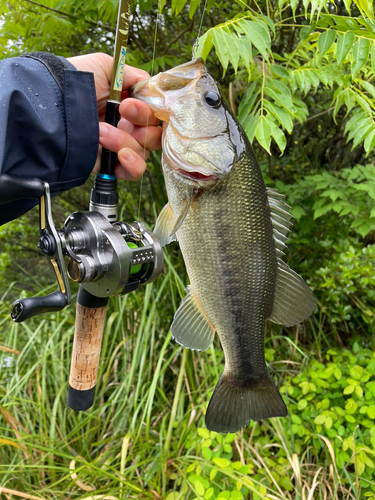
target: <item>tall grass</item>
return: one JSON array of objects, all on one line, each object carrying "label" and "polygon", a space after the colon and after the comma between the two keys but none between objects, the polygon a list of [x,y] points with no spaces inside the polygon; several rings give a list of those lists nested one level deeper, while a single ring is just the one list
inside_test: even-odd
[{"label": "tall grass", "polygon": [[[1,374],[0,399],[0,491],[8,498],[19,495],[25,498],[64,499],[68,498],[113,499],[132,498],[169,499],[216,498],[211,491],[226,490],[239,493],[229,498],[259,498],[311,500],[315,498],[357,498],[352,491],[343,487],[335,462],[335,455],[330,443],[323,440],[320,451],[314,450],[310,441],[298,454],[286,432],[291,424],[290,419],[274,419],[252,426],[227,441],[204,428],[203,415],[213,388],[222,370],[223,358],[219,343],[205,353],[192,353],[183,349],[171,340],[169,328],[175,309],[181,299],[185,285],[167,252],[165,271],[156,283],[125,297],[111,299],[103,342],[95,403],[89,411],[78,413],[67,408],[66,400],[74,322],[74,307],[70,306],[61,312],[39,317],[18,325],[10,321],[6,293],[0,307],[1,350],[0,355]],[[296,339],[273,333],[266,345],[278,348],[279,355],[270,366],[275,378],[281,380],[299,371],[310,358],[296,343]],[[283,469],[293,487],[288,489],[280,485],[279,466],[272,465],[265,451],[272,446],[275,459],[281,455],[286,458]],[[210,478],[211,490],[195,479],[198,470],[201,479]],[[231,464],[252,465],[248,471],[227,465]],[[205,445],[213,454],[210,459],[201,454]],[[271,433],[275,436],[271,442],[264,438]],[[219,456],[214,454],[223,446]]]},{"label": "tall grass", "polygon": [[[339,470],[336,461],[336,450],[328,438],[314,430],[303,441],[296,431],[294,416],[257,423],[234,435],[222,436],[205,430],[204,413],[213,389],[223,369],[223,356],[218,339],[206,353],[196,353],[185,350],[171,339],[169,327],[188,283],[177,245],[173,244],[165,252],[165,270],[155,283],[124,297],[110,299],[104,336],[94,405],[89,411],[78,413],[67,408],[66,400],[75,315],[74,299],[64,311],[34,318],[22,324],[12,324],[9,314],[10,303],[17,294],[14,284],[5,286],[0,306],[0,492],[5,498],[114,500],[128,498],[182,500],[227,498],[260,500],[264,498],[277,500],[350,499],[361,498],[358,475],[351,465]],[[266,355],[272,375],[279,386],[293,379],[315,359],[324,361],[324,354],[335,342],[335,335],[329,336],[318,313],[305,327],[292,330],[267,325]],[[162,191],[162,179],[159,171],[152,171],[144,188],[141,218],[151,222],[164,203],[154,195]],[[124,220],[138,219],[138,188],[133,186],[121,194]],[[55,289],[55,285],[37,292],[43,295]],[[39,279],[29,271],[36,284]],[[292,401],[287,391],[283,396]]]}]

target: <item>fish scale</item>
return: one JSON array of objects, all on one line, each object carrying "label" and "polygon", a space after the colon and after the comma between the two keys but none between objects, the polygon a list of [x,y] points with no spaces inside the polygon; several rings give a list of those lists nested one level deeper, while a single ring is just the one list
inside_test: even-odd
[{"label": "fish scale", "polygon": [[175,315],[171,328],[172,337],[183,346],[197,351],[209,349],[216,330],[225,356],[225,366],[207,408],[205,419],[207,428],[219,432],[235,432],[253,420],[287,415],[285,403],[267,371],[264,352],[264,328],[267,319],[286,326],[292,326],[306,319],[314,309],[316,300],[304,281],[282,259],[291,223],[289,209],[276,189],[267,189],[251,146],[240,125],[222,98],[217,85],[207,71],[202,60],[198,59],[165,72],[137,84],[130,91],[131,95],[148,103],[156,116],[163,120],[163,172],[169,201],[158,217],[154,231],[163,246],[178,238],[190,281],[186,295]]},{"label": "fish scale", "polygon": [[[276,279],[276,257],[272,227],[265,186],[256,160],[248,161],[253,152],[249,149],[245,152],[243,159],[235,164],[230,173],[209,190],[204,192],[192,203],[187,216],[177,236],[187,269],[192,291],[216,329],[225,354],[226,370],[237,376],[239,385],[265,372],[264,349],[264,323],[272,309]],[[189,195],[189,190],[177,181],[168,165],[164,165],[166,187],[170,204],[175,215],[183,211],[183,203]]]}]

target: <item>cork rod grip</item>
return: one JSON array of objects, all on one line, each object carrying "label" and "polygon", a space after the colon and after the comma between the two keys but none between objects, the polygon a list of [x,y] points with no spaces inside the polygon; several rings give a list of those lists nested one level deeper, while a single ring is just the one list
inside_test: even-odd
[{"label": "cork rod grip", "polygon": [[108,298],[101,298],[95,297],[80,287],[77,299],[75,328],[69,382],[67,403],[70,408],[77,411],[83,411],[88,409],[92,406],[94,399],[96,382],[98,370],[100,355]]}]

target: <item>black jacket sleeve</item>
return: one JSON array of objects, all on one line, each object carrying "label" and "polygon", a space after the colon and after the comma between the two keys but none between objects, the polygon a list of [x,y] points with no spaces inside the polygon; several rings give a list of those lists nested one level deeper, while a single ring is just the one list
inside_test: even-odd
[{"label": "black jacket sleeve", "polygon": [[[84,183],[94,167],[98,150],[98,116],[93,73],[77,71],[67,60],[48,53],[39,52],[0,61],[0,173],[22,178],[37,177],[50,183],[52,194],[78,186]],[[0,206],[0,225],[5,223],[21,215],[37,204],[39,200],[21,200]]]}]

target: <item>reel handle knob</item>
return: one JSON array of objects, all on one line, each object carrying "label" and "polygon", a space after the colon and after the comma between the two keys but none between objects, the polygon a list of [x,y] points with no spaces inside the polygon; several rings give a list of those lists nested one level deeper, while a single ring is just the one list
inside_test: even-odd
[{"label": "reel handle knob", "polygon": [[2,174],[0,177],[0,204],[4,204],[10,202],[22,199],[26,199],[41,198],[45,192],[44,182],[37,178],[18,178],[10,176],[6,174]]},{"label": "reel handle knob", "polygon": [[94,296],[85,290],[81,285],[78,293],[76,311],[75,329],[72,353],[67,402],[68,406],[75,411],[84,411],[88,409],[93,405],[100,355],[102,339],[104,328],[108,297],[101,298]]},{"label": "reel handle knob", "polygon": [[62,310],[68,303],[68,297],[61,292],[54,292],[46,296],[25,298],[16,300],[12,305],[11,316],[14,322],[19,323],[41,313],[56,311]]}]

